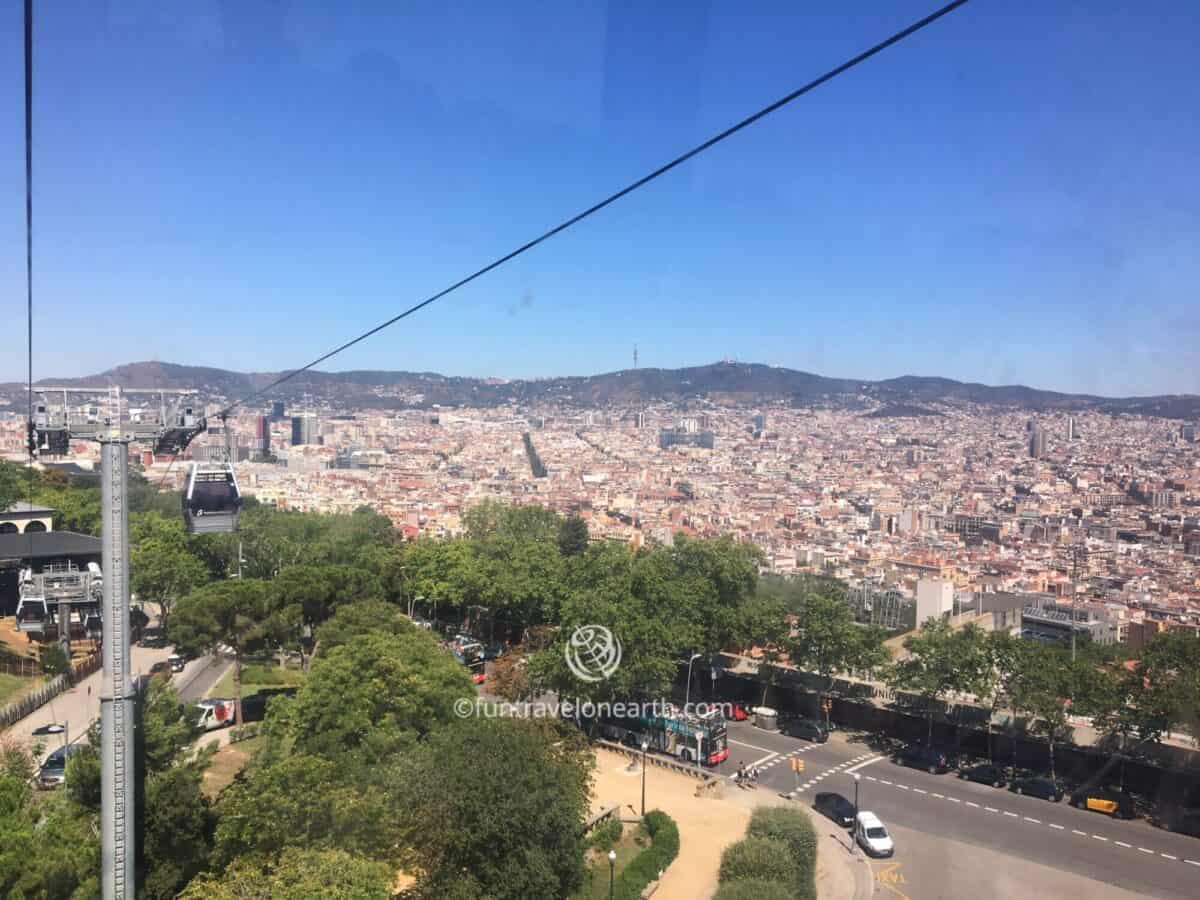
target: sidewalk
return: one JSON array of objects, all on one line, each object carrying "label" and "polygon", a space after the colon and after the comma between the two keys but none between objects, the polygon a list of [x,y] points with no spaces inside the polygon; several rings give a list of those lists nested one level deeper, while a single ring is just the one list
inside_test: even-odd
[{"label": "sidewalk", "polygon": [[[711,897],[718,887],[718,874],[722,850],[744,837],[752,812],[757,806],[795,804],[778,797],[766,787],[743,791],[727,782],[714,793],[696,797],[697,780],[669,770],[651,766],[646,771],[646,809],[661,809],[676,821],[680,834],[680,854],[668,869],[656,893],[655,900],[694,900]],[[827,821],[809,814],[819,836],[817,884],[819,900],[871,900],[874,884],[870,867],[862,855],[850,855],[848,836]],[[635,819],[640,811],[642,776],[640,768],[631,769],[629,759],[601,748],[596,751],[597,768],[593,793],[593,813],[619,803],[623,820]]]},{"label": "sidewalk", "polygon": [[[73,742],[84,737],[89,726],[100,714],[100,692],[102,681],[102,671],[97,671],[0,733],[0,740],[11,740],[30,748],[40,741],[48,752],[69,741]],[[132,671],[134,676],[147,672],[154,663],[168,659],[172,652],[172,647],[152,648],[133,646],[132,651]],[[207,656],[192,661],[173,679],[177,687],[186,683],[207,665]],[[33,737],[32,732],[39,727],[56,722],[67,724],[66,734]]]}]

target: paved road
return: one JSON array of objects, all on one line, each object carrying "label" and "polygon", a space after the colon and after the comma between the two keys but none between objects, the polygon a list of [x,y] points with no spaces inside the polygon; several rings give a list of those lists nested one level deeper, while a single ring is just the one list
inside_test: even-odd
[{"label": "paved road", "polygon": [[[860,806],[875,811],[888,826],[899,826],[895,862],[907,865],[912,874],[930,886],[944,883],[944,871],[915,871],[916,855],[905,851],[911,835],[948,840],[1002,855],[1043,866],[1156,897],[1192,898],[1200,894],[1200,839],[1164,831],[1141,821],[1116,821],[1102,815],[963,781],[951,774],[939,775],[897,766],[864,744],[848,742],[839,733],[823,746],[761,730],[746,723],[730,723],[730,757],[717,771],[729,776],[740,763],[753,763],[765,768],[759,789],[792,794],[797,801],[809,806],[816,791],[836,791],[854,800],[854,773],[860,774]],[[789,758],[803,759],[805,771],[799,779],[790,769]],[[911,896],[944,896],[927,890]]]},{"label": "paved road", "polygon": [[[87,728],[101,714],[99,697],[102,673],[96,672],[5,730],[2,736],[30,747],[38,743],[42,744],[45,756],[66,742],[67,737],[72,742],[86,737]],[[210,686],[220,679],[231,663],[225,660],[206,656],[191,661],[172,679],[183,700],[198,700]],[[156,648],[135,646],[131,649],[134,674],[144,673],[156,662],[167,659],[173,651],[170,647]],[[40,726],[56,722],[68,725],[67,734],[33,738],[32,731]]]}]

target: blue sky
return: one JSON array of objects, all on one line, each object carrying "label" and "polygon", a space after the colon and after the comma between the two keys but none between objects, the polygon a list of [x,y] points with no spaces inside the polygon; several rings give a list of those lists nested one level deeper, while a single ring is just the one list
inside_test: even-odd
[{"label": "blue sky", "polygon": [[[934,8],[931,2],[575,2],[570,3],[80,2],[40,2],[36,32],[36,377],[84,374],[147,358],[252,371],[295,367],[434,291]],[[628,367],[636,341],[642,365],[672,367],[734,357],[840,376],[879,378],[911,373],[1111,394],[1200,392],[1200,117],[1195,55],[1200,9],[1195,2],[976,2],[525,257],[325,365],[327,369],[382,368],[515,377],[590,373]],[[0,12],[0,379],[24,378],[23,176],[20,3]]]}]

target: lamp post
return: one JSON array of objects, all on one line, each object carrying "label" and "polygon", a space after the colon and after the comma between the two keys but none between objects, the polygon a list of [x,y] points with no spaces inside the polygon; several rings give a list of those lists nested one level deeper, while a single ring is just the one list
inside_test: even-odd
[{"label": "lamp post", "polygon": [[687,674],[687,684],[685,692],[685,705],[684,710],[685,714],[689,712],[690,689],[692,670],[692,663],[702,655],[698,653],[693,653],[689,659]]},{"label": "lamp post", "polygon": [[858,825],[859,799],[859,789],[861,777],[857,772],[853,774],[855,786],[854,817],[852,836],[851,853],[855,853],[856,839],[856,833]]},{"label": "lamp post", "polygon": [[614,850],[610,850],[608,854],[608,858],[610,865],[610,900],[614,900],[615,892],[615,866],[616,854]]},{"label": "lamp post", "polygon": [[642,755],[642,774],[641,797],[641,815],[644,820],[646,814],[645,805],[646,777],[646,756],[648,749],[648,742],[644,741],[641,745]]}]

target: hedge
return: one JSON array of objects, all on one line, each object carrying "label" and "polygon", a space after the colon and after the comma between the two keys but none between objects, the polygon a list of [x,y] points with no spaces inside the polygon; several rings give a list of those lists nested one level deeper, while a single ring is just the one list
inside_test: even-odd
[{"label": "hedge", "polygon": [[755,878],[733,880],[722,884],[711,900],[793,900],[794,896],[793,892],[790,888],[778,882]]},{"label": "hedge", "polygon": [[621,838],[623,831],[623,825],[619,818],[611,817],[595,827],[587,839],[588,846],[600,848],[606,852],[614,846]]},{"label": "hedge", "polygon": [[646,814],[643,824],[653,843],[631,860],[616,879],[614,893],[616,900],[639,900],[646,886],[658,878],[660,872],[666,870],[678,855],[679,847],[679,835],[677,826],[671,817],[659,810],[655,810]]},{"label": "hedge", "polygon": [[800,900],[816,900],[815,880],[817,849],[817,834],[807,814],[803,810],[793,807],[776,806],[758,808],[753,813],[747,831],[748,836],[774,839],[787,845],[798,869],[798,878],[795,884],[796,896]]},{"label": "hedge", "polygon": [[779,883],[792,893],[799,881],[800,871],[788,845],[779,840],[763,837],[748,837],[724,849],[722,855],[719,873],[720,884],[750,879],[757,879]]}]

